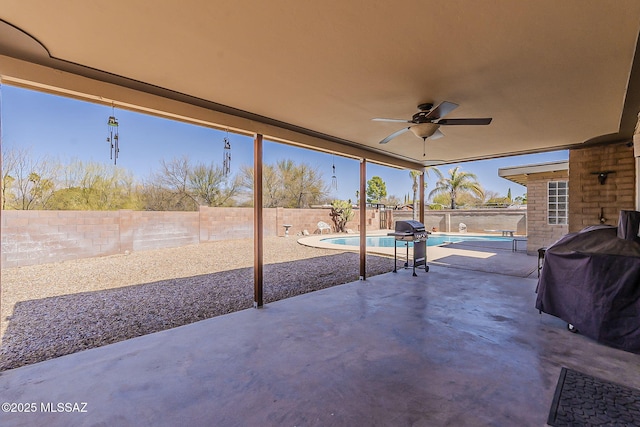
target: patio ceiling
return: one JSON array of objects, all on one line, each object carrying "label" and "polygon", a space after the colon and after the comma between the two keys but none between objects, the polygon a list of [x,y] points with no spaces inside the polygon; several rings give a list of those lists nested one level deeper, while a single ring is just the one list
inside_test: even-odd
[{"label": "patio ceiling", "polygon": [[[209,103],[210,108],[287,129],[353,145],[396,159],[427,165],[559,149],[591,142],[621,141],[632,136],[640,105],[640,62],[636,55],[640,21],[640,3],[636,0],[586,1],[582,0],[480,1],[342,1],[306,2],[278,0],[268,2],[187,0],[179,2],[84,1],[2,0],[0,19],[36,39],[42,47],[27,43],[20,37],[4,37],[0,44],[0,54],[122,85],[141,84],[144,90]],[[445,138],[427,142],[425,157],[422,140],[408,132],[383,146],[377,142],[405,125],[371,121],[377,117],[410,119],[418,104],[445,100],[461,105],[446,118],[493,117],[490,126],[442,126]],[[7,76],[0,56],[0,75]]]}]

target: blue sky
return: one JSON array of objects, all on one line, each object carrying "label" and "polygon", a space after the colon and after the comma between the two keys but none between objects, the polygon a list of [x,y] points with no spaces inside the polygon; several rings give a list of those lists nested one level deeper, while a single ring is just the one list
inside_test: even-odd
[{"label": "blue sky", "polygon": [[[49,156],[64,162],[74,159],[110,164],[107,120],[112,113],[111,107],[76,100],[4,85],[1,89],[2,142],[4,149],[16,147],[29,148],[34,156]],[[161,159],[169,160],[185,155],[197,162],[223,164],[223,138],[228,134],[216,130],[123,110],[115,109],[115,115],[119,122],[120,155],[118,159],[118,166],[131,170],[138,179],[143,180],[159,167]],[[278,160],[287,158],[319,167],[327,183],[331,183],[332,163],[335,162],[338,189],[330,194],[334,198],[355,200],[355,193],[359,186],[359,169],[357,161],[327,154],[266,141],[263,154],[265,163],[274,163]],[[526,188],[499,177],[497,171],[499,167],[515,166],[568,159],[568,151],[553,152],[447,165],[438,168],[444,173],[458,164],[465,171],[474,173],[484,188],[505,195],[510,188],[513,197],[525,194]],[[412,182],[408,171],[368,163],[367,178],[378,175],[386,182],[388,194],[403,200],[405,194],[410,194]],[[231,171],[235,174],[241,165],[253,165],[253,141],[251,137],[228,133],[232,149]],[[433,174],[427,180],[427,194],[435,185],[436,178]]]}]

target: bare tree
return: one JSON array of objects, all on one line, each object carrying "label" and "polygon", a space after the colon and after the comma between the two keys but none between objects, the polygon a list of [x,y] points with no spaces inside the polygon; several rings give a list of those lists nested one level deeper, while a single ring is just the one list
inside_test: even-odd
[{"label": "bare tree", "polygon": [[309,207],[311,204],[318,203],[328,192],[321,173],[317,167],[313,167],[305,163],[296,165],[290,160],[283,160],[278,162],[278,169],[282,176],[287,203],[286,207],[297,208]]},{"label": "bare tree", "polygon": [[142,186],[141,193],[141,197],[143,201],[143,209],[147,210],[158,211],[185,210],[194,210],[191,202],[188,207],[180,205],[180,201],[176,196],[176,194],[168,189],[163,187],[152,179],[145,182]]},{"label": "bare tree", "polygon": [[[265,164],[263,168],[263,207],[272,207],[304,208],[320,202],[328,195],[328,189],[318,168],[305,163],[297,164],[289,159],[279,160],[275,165]],[[241,186],[252,192],[254,179],[253,168],[244,165],[241,169]]]},{"label": "bare tree", "polygon": [[188,157],[184,156],[180,158],[175,158],[168,162],[163,159],[161,162],[161,169],[160,173],[156,175],[156,180],[160,185],[186,195],[187,193],[188,179],[190,170],[190,166]]},{"label": "bare tree", "polygon": [[175,158],[168,162],[163,159],[161,162],[161,170],[152,177],[153,186],[156,193],[164,191],[170,193],[163,196],[162,199],[170,202],[170,206],[164,206],[161,210],[197,210],[199,205],[197,201],[192,196],[188,190],[190,167],[190,163],[187,155],[180,158]]},{"label": "bare tree", "polygon": [[49,199],[55,191],[56,165],[46,158],[34,158],[29,149],[14,149],[3,151],[2,195],[3,201],[3,208],[11,208],[24,210],[41,209],[46,208]]},{"label": "bare tree", "polygon": [[240,180],[234,177],[227,177],[220,166],[212,164],[207,165],[203,163],[193,165],[187,156],[168,161],[162,160],[160,171],[154,174],[149,181],[143,185],[143,195],[146,209],[153,210],[197,210],[200,205],[213,206],[222,206],[234,204],[234,198],[238,193],[241,186]]},{"label": "bare tree", "polygon": [[16,178],[11,175],[15,171],[17,159],[17,155],[16,150],[8,150],[3,147],[2,154],[2,180],[0,184],[1,189],[2,205],[3,210],[8,208],[8,206],[15,206],[15,195],[11,190]]},{"label": "bare tree", "polygon": [[[263,207],[269,208],[278,206],[283,195],[280,193],[279,189],[281,188],[279,179],[274,167],[268,164],[264,164],[262,172],[263,176]],[[254,170],[252,166],[246,165],[242,165],[240,169],[240,178],[239,180],[241,188],[243,188],[247,194],[252,194],[254,189]]]},{"label": "bare tree", "polygon": [[225,176],[224,172],[222,167],[212,164],[208,165],[198,164],[190,170],[188,177],[188,190],[193,198],[202,205],[211,206],[222,206],[230,202],[238,191],[240,184],[238,179]]}]

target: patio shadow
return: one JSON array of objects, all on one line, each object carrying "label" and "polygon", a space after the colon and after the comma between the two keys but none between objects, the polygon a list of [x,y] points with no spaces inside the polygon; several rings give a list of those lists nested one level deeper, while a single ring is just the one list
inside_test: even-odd
[{"label": "patio shadow", "polygon": [[537,270],[537,259],[522,252],[512,252],[512,241],[476,241],[472,242],[453,243],[437,247],[428,247],[428,257],[431,263],[444,266],[521,277],[532,277]]},{"label": "patio shadow", "polygon": [[[252,307],[253,303],[253,268],[244,268],[215,273],[160,281],[105,290],[72,294],[17,302],[2,340],[0,370],[10,369],[168,329]],[[339,254],[275,264],[266,264],[264,268],[264,298],[266,303],[358,280],[359,255],[352,253]],[[368,276],[384,273],[393,270],[393,260],[384,257],[368,256]]]}]

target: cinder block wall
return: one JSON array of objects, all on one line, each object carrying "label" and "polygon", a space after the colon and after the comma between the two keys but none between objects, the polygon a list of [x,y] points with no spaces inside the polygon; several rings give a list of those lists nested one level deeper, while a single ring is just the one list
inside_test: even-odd
[{"label": "cinder block wall", "polygon": [[[518,235],[527,235],[527,209],[486,209],[464,210],[451,210],[449,209],[433,211],[429,210],[425,211],[424,225],[427,230],[433,230],[434,227],[440,232],[458,232],[460,223],[464,223],[467,227],[467,232],[480,233],[486,233],[486,230],[513,230]],[[396,220],[411,220],[414,214],[410,211],[393,211],[393,217],[392,228],[394,228]]]},{"label": "cinder block wall", "polygon": [[293,226],[289,229],[289,235],[295,235],[304,231],[305,230],[312,234],[318,230],[317,223],[322,221],[328,224],[333,228],[333,223],[329,214],[331,209],[294,209],[276,208],[277,214],[277,236],[284,236],[284,224],[291,225]]},{"label": "cinder block wall", "polygon": [[[590,225],[604,224],[617,225],[620,210],[635,210],[635,161],[632,147],[628,147],[625,143],[569,150],[569,232],[576,232]],[[596,172],[611,171],[603,185],[598,182]],[[604,222],[600,221],[601,216],[605,218]]]},{"label": "cinder block wall", "polygon": [[120,238],[120,212],[58,211],[2,211],[1,230],[2,251],[1,256],[2,267],[12,267],[62,261],[66,260],[121,253]]},{"label": "cinder block wall", "polygon": [[459,224],[464,223],[467,227],[467,232],[472,232],[483,233],[487,230],[513,230],[518,235],[527,235],[527,226],[526,222],[527,214],[525,210],[494,210],[491,215],[487,215],[482,208],[478,210],[462,211],[451,211],[450,216],[450,231],[455,232],[459,231]]},{"label": "cinder block wall", "polygon": [[[114,254],[195,244],[208,241],[249,238],[253,238],[253,208],[216,208],[202,207],[199,212],[149,212],[125,210],[115,211],[2,211],[2,225],[1,230],[2,244],[0,264],[2,268],[15,267]],[[518,234],[525,234],[526,211],[502,211],[492,213],[487,210],[473,211],[435,211],[428,214],[426,222],[430,230],[434,225],[443,232],[450,223],[452,231],[457,231],[458,222],[466,222],[469,231],[482,231],[487,228],[516,230]],[[317,232],[317,221],[324,221],[333,226],[328,209],[292,209],[275,208],[264,210],[264,236],[284,236],[284,224],[292,225],[289,231],[292,236],[306,229],[311,233]],[[367,230],[380,230],[380,211],[371,208],[366,214]],[[354,218],[346,226],[356,232],[360,229],[358,210],[354,210]],[[399,215],[406,219],[411,219],[411,212],[388,211],[395,219]],[[390,217],[389,225],[393,228],[393,221]]]},{"label": "cinder block wall", "polygon": [[[210,241],[249,238],[253,238],[253,208],[219,207],[206,207],[202,206],[199,212],[199,242]],[[265,229],[269,229],[273,233],[275,233],[275,209],[267,210],[263,213],[263,218]],[[265,232],[265,236],[270,234]]]},{"label": "cinder block wall", "polygon": [[[530,254],[536,254],[539,248],[546,247],[550,245],[568,233],[569,228],[568,224],[548,224],[548,196],[547,194],[549,181],[568,181],[568,173],[564,171],[531,174],[528,178],[527,183],[527,198],[530,202],[527,206],[528,233],[527,252]],[[569,192],[573,184],[569,181]]]},{"label": "cinder block wall", "polygon": [[199,243],[199,217],[198,212],[183,212],[167,211],[163,212],[141,211],[119,211],[125,216],[131,215],[131,224],[130,228],[132,236],[132,251],[138,251],[165,248],[168,247],[175,247]]},{"label": "cinder block wall", "polygon": [[[288,224],[293,226],[289,229],[289,235],[295,235],[306,230],[312,234],[318,232],[317,223],[322,221],[331,226],[334,232],[334,224],[330,215],[330,209],[294,209],[276,208],[277,214],[277,236],[284,236],[284,224]],[[368,231],[376,230],[380,229],[380,212],[376,209],[367,209],[366,217],[367,221],[366,225]],[[360,231],[359,210],[353,209],[354,214],[352,220],[347,223],[347,228],[356,232]]]},{"label": "cinder block wall", "polygon": [[[183,246],[208,241],[253,238],[253,208],[219,208],[201,207],[200,212],[164,212],[123,210],[119,211],[2,211],[0,233],[2,242],[0,264],[1,268],[16,267],[137,251]],[[306,229],[311,233],[315,233],[319,220],[332,224],[328,209],[292,209],[275,208],[264,210],[264,236],[284,236],[284,224],[291,224],[290,235]],[[368,228],[378,229],[378,214],[376,210],[367,211]],[[359,222],[357,212],[353,220],[347,226],[357,231]]]}]

